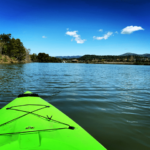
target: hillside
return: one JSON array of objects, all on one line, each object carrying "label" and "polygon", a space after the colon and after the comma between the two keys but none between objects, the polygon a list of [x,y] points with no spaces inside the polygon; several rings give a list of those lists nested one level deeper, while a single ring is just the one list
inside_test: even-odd
[{"label": "hillside", "polygon": [[[100,55],[103,56],[136,56],[149,57],[150,59],[150,54],[139,54],[133,53],[127,52],[129,53],[125,53],[120,55]],[[65,59],[77,59],[82,57],[84,56],[80,56],[79,55],[75,56],[55,56],[56,58]],[[86,56],[101,56],[99,55],[92,55],[88,54],[90,55],[83,55]]]},{"label": "hillside", "polygon": [[143,54],[144,57],[149,57],[150,59],[150,54]]},{"label": "hillside", "polygon": [[136,56],[149,57],[150,59],[150,54],[140,54],[130,53],[126,53],[118,56],[132,56],[130,55],[135,56]]},{"label": "hillside", "polygon": [[83,57],[78,55],[76,56],[55,56],[56,58],[65,59],[63,58],[67,59],[71,59],[76,58],[76,59],[81,57]]},{"label": "hillside", "polygon": [[132,56],[130,55],[134,56],[137,56],[139,54],[132,53],[128,53],[130,52],[126,53],[118,56]]}]

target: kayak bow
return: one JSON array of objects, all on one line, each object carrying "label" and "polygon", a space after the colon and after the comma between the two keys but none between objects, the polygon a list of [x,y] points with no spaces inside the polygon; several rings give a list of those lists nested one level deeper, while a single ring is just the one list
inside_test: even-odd
[{"label": "kayak bow", "polygon": [[0,150],[8,150],[12,149],[19,150],[23,149],[26,150],[64,150],[62,149],[69,150],[107,150],[101,144],[86,131],[80,126],[66,115],[59,110],[51,104],[47,102],[38,96],[38,94],[35,94],[29,91],[28,91],[23,94],[21,94],[15,99],[9,103],[0,110]]}]

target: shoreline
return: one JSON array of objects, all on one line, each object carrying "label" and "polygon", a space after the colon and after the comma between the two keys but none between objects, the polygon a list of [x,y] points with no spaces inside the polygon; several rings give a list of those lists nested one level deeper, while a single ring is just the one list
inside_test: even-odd
[{"label": "shoreline", "polygon": [[26,59],[22,61],[18,61],[18,60],[12,57],[11,59],[9,56],[5,55],[0,55],[0,64],[18,64],[29,63],[33,62],[29,59],[29,60]]},{"label": "shoreline", "polygon": [[[105,62],[66,62],[64,63],[69,63],[80,64],[78,63],[85,64],[113,64],[128,65],[150,65],[150,62],[109,62],[103,61]],[[14,60],[8,57],[9,56],[5,56],[2,58],[7,57],[7,61],[3,61],[1,58],[0,63],[1,64],[19,64],[30,63],[34,63],[34,62],[30,60],[28,62],[27,60],[21,61],[20,62],[16,60]],[[44,62],[47,63],[55,63],[53,62]],[[40,63],[42,62],[37,62]],[[63,63],[62,61],[61,63]]]},{"label": "shoreline", "polygon": [[[150,63],[127,63],[119,62],[115,62],[101,63],[83,63],[85,62],[81,63],[75,63],[71,62],[67,62],[65,63],[79,64],[110,64],[114,65],[112,64],[116,65],[114,64],[123,65],[150,65]],[[35,63],[33,62],[24,62],[26,61],[22,62],[12,61],[14,62],[0,62],[0,64],[22,64],[31,63]],[[47,63],[55,63],[53,62],[44,62]],[[36,63],[40,63],[42,62],[38,62]]]},{"label": "shoreline", "polygon": [[[76,62],[78,63],[91,64],[114,64],[127,65],[150,65],[150,62]],[[65,62],[68,63],[73,63],[75,62]],[[76,64],[77,63],[75,63],[75,64]]]}]

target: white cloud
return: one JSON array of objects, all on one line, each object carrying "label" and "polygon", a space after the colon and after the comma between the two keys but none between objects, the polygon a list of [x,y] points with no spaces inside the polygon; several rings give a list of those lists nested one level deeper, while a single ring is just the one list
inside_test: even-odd
[{"label": "white cloud", "polygon": [[94,39],[100,40],[105,39],[105,40],[109,38],[108,37],[112,35],[114,33],[112,32],[108,32],[108,33],[103,36],[104,37],[99,37],[93,36]]},{"label": "white cloud", "polygon": [[78,35],[75,33],[79,31],[67,31],[66,34],[74,37],[74,36]]},{"label": "white cloud", "polygon": [[102,30],[104,29],[99,29],[100,32],[104,31]]},{"label": "white cloud", "polygon": [[67,31],[66,34],[70,36],[73,36],[74,37],[76,42],[81,44],[85,42],[87,40],[83,39],[83,40],[79,37],[81,36],[76,33],[77,32],[79,31]]},{"label": "white cloud", "polygon": [[130,34],[135,31],[141,30],[145,30],[141,27],[139,26],[129,26],[125,27],[123,30],[122,28],[121,34]]},{"label": "white cloud", "polygon": [[114,32],[118,34],[118,31]]},{"label": "white cloud", "polygon": [[42,38],[48,38],[46,36],[42,36]]}]

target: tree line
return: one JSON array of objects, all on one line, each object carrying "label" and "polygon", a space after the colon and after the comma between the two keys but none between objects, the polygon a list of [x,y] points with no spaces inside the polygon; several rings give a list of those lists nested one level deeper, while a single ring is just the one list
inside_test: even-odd
[{"label": "tree line", "polygon": [[25,48],[23,44],[20,39],[11,38],[11,34],[6,34],[2,33],[4,34],[0,34],[0,54],[5,55],[9,55],[7,56],[16,58],[19,61],[21,61],[25,59],[27,54],[29,54],[29,52],[30,50]]},{"label": "tree line", "polygon": [[107,55],[103,56],[93,55],[85,55],[77,59],[80,61],[88,62],[89,61],[101,62],[105,61],[112,62],[118,62],[116,61],[125,62],[123,61],[130,62],[139,62],[150,61],[150,58],[136,55],[124,56],[119,56]]},{"label": "tree line", "polygon": [[31,55],[30,56],[32,61],[35,62],[62,62],[62,60],[60,58],[52,57],[45,53],[38,53],[38,55],[34,53]]},{"label": "tree line", "polygon": [[4,34],[0,34],[0,55],[7,55],[7,56],[16,58],[19,61],[21,61],[26,59],[28,61],[30,60],[34,62],[62,62],[62,60],[58,58],[52,57],[47,54],[43,53],[39,53],[38,55],[34,53],[32,54],[30,54],[30,49],[25,48],[23,44],[19,38],[15,39],[16,38],[11,38],[11,34],[6,34],[2,33]]}]

